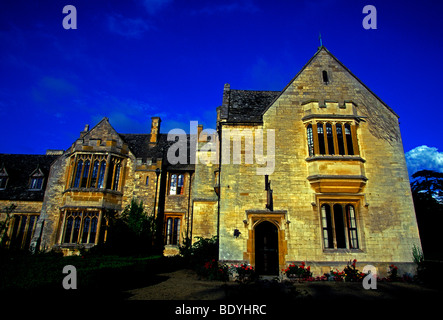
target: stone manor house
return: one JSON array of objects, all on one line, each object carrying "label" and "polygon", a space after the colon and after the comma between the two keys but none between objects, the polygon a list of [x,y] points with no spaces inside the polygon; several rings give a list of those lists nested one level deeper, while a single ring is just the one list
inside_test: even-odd
[{"label": "stone manor house", "polygon": [[[160,132],[161,119],[153,116],[150,134],[124,134],[116,132],[106,117],[90,129],[87,125],[70,147],[63,151],[50,150],[44,155],[0,154],[0,208],[5,219],[4,208],[12,204],[17,205],[9,225],[7,246],[11,248],[38,248],[42,250],[58,249],[67,254],[105,242],[109,231],[109,217],[120,213],[133,199],[142,200],[148,214],[163,217],[164,254],[176,254],[185,237],[219,237],[219,259],[224,263],[250,263],[262,274],[276,274],[290,263],[305,261],[316,276],[346,265],[349,260],[357,259],[359,267],[368,264],[377,266],[380,274],[386,272],[388,264],[395,263],[403,273],[413,271],[412,247],[420,242],[397,114],[379,98],[333,55],[323,45],[282,91],[256,91],[231,89],[229,83],[224,86],[221,105],[217,109],[217,128],[211,132],[198,125],[198,134],[176,136],[187,147],[179,149],[175,141],[168,141],[168,134]],[[186,158],[176,162],[176,151],[185,152]]]}]

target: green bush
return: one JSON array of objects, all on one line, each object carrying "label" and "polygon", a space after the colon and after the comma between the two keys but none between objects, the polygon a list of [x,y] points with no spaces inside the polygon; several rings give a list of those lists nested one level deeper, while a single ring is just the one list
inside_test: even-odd
[{"label": "green bush", "polygon": [[127,255],[125,256],[140,254],[145,255],[153,253],[153,239],[156,229],[156,225],[155,218],[147,214],[142,201],[138,202],[134,199],[132,199],[131,204],[127,206],[119,217],[113,217],[110,219],[110,223],[108,235],[106,243],[97,245],[91,249],[91,252],[95,254],[110,254]]},{"label": "green bush", "polygon": [[190,245],[190,240],[185,241],[185,246],[180,247],[180,255],[184,257],[185,261],[192,267],[196,267],[204,265],[204,263],[213,260],[218,261],[218,240],[217,235],[211,238],[195,237],[197,240],[194,244]]}]

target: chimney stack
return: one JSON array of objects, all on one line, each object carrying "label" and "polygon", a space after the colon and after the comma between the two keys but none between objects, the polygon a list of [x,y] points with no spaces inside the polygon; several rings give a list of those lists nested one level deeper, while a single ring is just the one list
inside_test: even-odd
[{"label": "chimney stack", "polygon": [[157,144],[160,131],[160,125],[161,121],[160,117],[152,117],[151,128],[150,144]]},{"label": "chimney stack", "polygon": [[85,136],[88,131],[89,133],[89,124],[86,124],[84,130],[80,132],[80,138],[83,138]]}]

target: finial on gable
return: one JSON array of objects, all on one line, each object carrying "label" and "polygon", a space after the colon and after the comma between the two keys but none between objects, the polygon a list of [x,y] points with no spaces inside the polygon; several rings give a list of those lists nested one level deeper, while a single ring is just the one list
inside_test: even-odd
[{"label": "finial on gable", "polygon": [[320,47],[318,49],[320,50],[323,46],[322,41],[322,37],[320,31],[319,33],[319,37]]}]

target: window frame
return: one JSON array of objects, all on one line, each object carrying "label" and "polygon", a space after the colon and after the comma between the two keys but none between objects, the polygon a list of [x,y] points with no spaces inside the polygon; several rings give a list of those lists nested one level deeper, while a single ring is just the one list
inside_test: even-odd
[{"label": "window frame", "polygon": [[360,156],[359,151],[357,132],[357,124],[353,121],[341,121],[319,120],[305,122],[306,132],[307,151],[308,157],[323,156],[331,156],[339,158],[345,156]]},{"label": "window frame", "polygon": [[28,249],[36,228],[37,221],[40,215],[37,214],[13,214],[13,218],[9,226],[8,237],[9,237],[7,246],[10,248],[24,249]]},{"label": "window frame", "polygon": [[84,189],[105,189],[115,191],[122,191],[123,182],[125,159],[116,155],[99,153],[82,153],[74,155],[71,160],[70,183],[67,187],[69,188]]},{"label": "window frame", "polygon": [[182,222],[183,218],[183,215],[173,214],[165,214],[164,223],[164,244],[170,246],[180,246],[182,241],[181,233],[183,224]]},{"label": "window frame", "polygon": [[[169,175],[168,190],[168,195],[183,195],[186,193],[184,192],[185,186],[185,174],[183,173],[175,172],[171,172]],[[181,182],[181,186],[179,186],[180,180]],[[179,178],[182,177],[182,179]]]},{"label": "window frame", "polygon": [[0,169],[0,190],[5,190],[7,188],[9,177],[7,173],[5,168],[4,167]]},{"label": "window frame", "polygon": [[61,233],[59,243],[62,245],[83,245],[87,244],[94,245],[99,243],[101,230],[99,226],[103,223],[103,214],[101,210],[78,210],[71,209],[64,211],[63,216],[62,232]]},{"label": "window frame", "polygon": [[[323,251],[327,252],[347,250],[355,250],[362,251],[361,245],[360,232],[359,212],[357,212],[358,205],[358,201],[330,201],[326,200],[320,202],[319,210],[320,212],[320,217],[321,235]],[[337,218],[341,213],[341,219],[343,223],[343,229],[341,226],[337,226]],[[342,239],[345,245],[340,245],[339,240],[337,236],[340,231]],[[350,211],[351,206],[353,209],[353,218],[351,218]],[[339,205],[341,208],[340,212],[336,211]],[[329,209],[329,220],[328,217],[328,213],[326,209],[328,207]],[[328,238],[324,238],[326,234]]]}]

